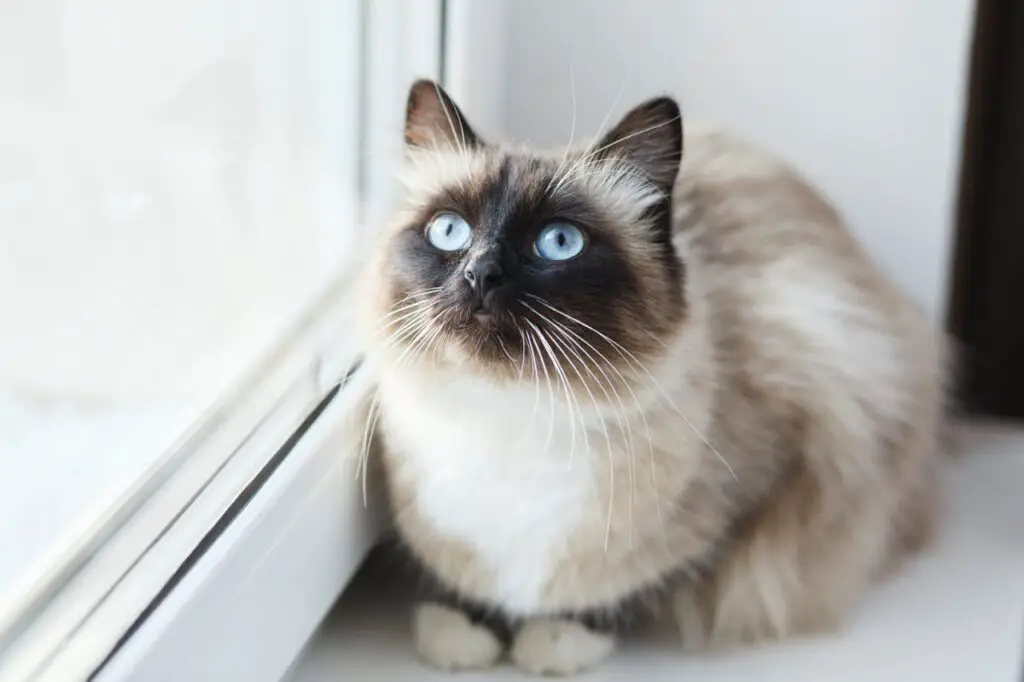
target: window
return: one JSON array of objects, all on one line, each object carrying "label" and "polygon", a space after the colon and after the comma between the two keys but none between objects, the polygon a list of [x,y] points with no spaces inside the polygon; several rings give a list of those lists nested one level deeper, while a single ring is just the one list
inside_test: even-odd
[{"label": "window", "polygon": [[413,75],[435,75],[439,58],[440,2],[348,0],[9,0],[0,7],[0,342],[0,680],[19,680],[95,669],[302,425],[320,408],[357,357],[349,328],[351,282],[376,221],[387,207],[400,134],[394,118]]}]

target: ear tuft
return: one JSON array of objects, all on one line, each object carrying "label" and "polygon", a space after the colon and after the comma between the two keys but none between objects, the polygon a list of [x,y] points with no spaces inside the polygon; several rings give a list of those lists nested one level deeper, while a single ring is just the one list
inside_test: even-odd
[{"label": "ear tuft", "polygon": [[411,87],[407,102],[405,130],[404,134],[406,145],[414,148],[467,149],[479,146],[481,142],[472,129],[462,112],[445,91],[435,82],[425,79],[417,80]]},{"label": "ear tuft", "polygon": [[631,163],[647,175],[662,192],[670,195],[677,176],[682,158],[683,138],[681,112],[674,98],[660,97],[641,104],[628,112],[618,124],[596,144],[598,158],[622,158]]}]

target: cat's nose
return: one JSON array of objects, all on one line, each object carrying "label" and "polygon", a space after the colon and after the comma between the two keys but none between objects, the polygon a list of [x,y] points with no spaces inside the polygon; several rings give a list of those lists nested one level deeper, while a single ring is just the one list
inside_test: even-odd
[{"label": "cat's nose", "polygon": [[464,271],[464,276],[470,285],[477,293],[481,301],[485,298],[487,294],[502,284],[504,280],[504,272],[497,258],[481,257],[468,264]]}]

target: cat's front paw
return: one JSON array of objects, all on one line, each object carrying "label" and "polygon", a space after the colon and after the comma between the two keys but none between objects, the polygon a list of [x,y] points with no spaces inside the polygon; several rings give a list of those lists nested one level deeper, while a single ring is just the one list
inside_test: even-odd
[{"label": "cat's front paw", "polygon": [[576,621],[556,619],[527,620],[515,635],[511,651],[511,659],[519,668],[536,675],[571,675],[592,667],[607,658],[615,648],[615,641],[612,636],[595,632]]},{"label": "cat's front paw", "polygon": [[493,666],[502,655],[503,647],[496,635],[485,627],[474,623],[462,612],[436,603],[423,603],[416,607],[413,616],[413,635],[417,653],[424,662],[439,669],[450,671],[481,669]]}]

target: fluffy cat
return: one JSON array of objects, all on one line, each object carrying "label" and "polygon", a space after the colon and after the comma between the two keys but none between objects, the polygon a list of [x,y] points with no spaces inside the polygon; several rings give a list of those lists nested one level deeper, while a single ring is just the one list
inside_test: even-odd
[{"label": "fluffy cat", "polygon": [[453,598],[418,605],[413,620],[417,650],[428,663],[451,670],[492,666],[506,651],[519,667],[536,674],[569,674],[596,664],[614,650],[615,632],[605,626],[633,602],[655,596],[672,606],[685,648],[702,650],[836,628],[868,586],[928,541],[936,515],[939,424],[944,407],[943,354],[939,338],[925,319],[870,262],[827,203],[791,170],[764,152],[718,130],[683,127],[677,103],[662,97],[637,106],[594,145],[552,154],[486,143],[437,84],[421,80],[411,88],[407,111],[406,204],[383,237],[366,277],[367,364],[375,374],[383,467],[397,532],[406,547]]}]

